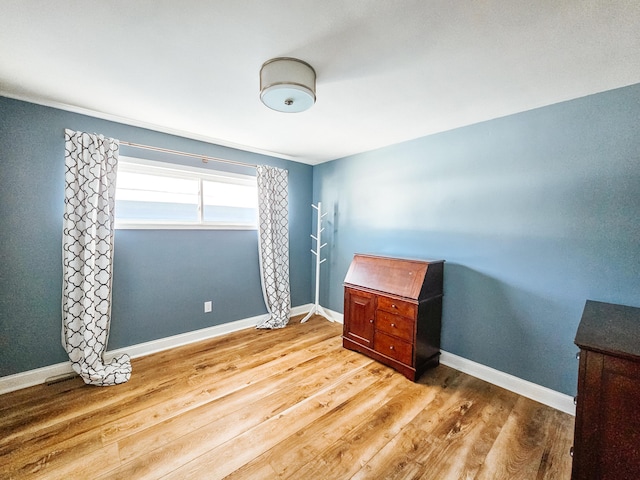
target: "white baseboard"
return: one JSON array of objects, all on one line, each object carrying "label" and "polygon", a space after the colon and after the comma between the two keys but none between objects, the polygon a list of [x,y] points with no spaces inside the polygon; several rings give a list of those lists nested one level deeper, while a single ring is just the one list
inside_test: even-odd
[{"label": "white baseboard", "polygon": [[[105,360],[109,360],[118,355],[126,352],[132,359],[169,349],[222,335],[244,329],[254,327],[261,321],[267,318],[267,314],[264,314],[202,329],[110,351],[105,352]],[[0,377],[0,395],[5,393],[44,383],[50,378],[74,373],[71,367],[71,363],[68,361],[8,376]],[[309,311],[312,305],[307,304],[297,307],[293,307],[291,311],[292,316],[303,314]]]},{"label": "white baseboard", "polygon": [[[464,358],[444,351],[441,351],[440,362],[445,365],[518,394],[566,413],[575,416],[575,408],[573,397],[550,389]],[[344,320],[343,314],[331,310],[324,307],[322,308],[331,316],[333,321],[343,324]]]},{"label": "white baseboard", "polygon": [[70,362],[64,362],[31,370],[8,376],[0,377],[0,395],[24,388],[44,383],[46,379],[62,375],[68,374],[73,372]]},{"label": "white baseboard", "polygon": [[445,365],[518,394],[561,411],[575,416],[575,408],[573,397],[550,389],[503,372],[450,353],[441,351],[440,362]]},{"label": "white baseboard", "polygon": [[[268,318],[268,314],[264,314],[257,316],[247,318],[186,333],[164,338],[111,351],[105,353],[105,360],[109,360],[114,357],[123,353],[127,353],[132,358],[136,358],[169,349],[193,343],[222,335],[244,329],[254,327],[262,321]],[[311,304],[291,308],[291,316],[299,315],[305,313],[310,309]]]},{"label": "white baseboard", "polygon": [[343,324],[344,322],[344,317],[341,313],[331,310],[327,308],[323,307],[327,314],[331,316],[331,320],[336,322],[337,323]]},{"label": "white baseboard", "polygon": [[305,314],[309,312],[313,305],[313,304],[309,303],[301,306],[296,307],[292,307],[291,312],[291,316],[293,316]]},{"label": "white baseboard", "polygon": [[[575,407],[572,397],[494,369],[453,354],[443,351],[440,358],[440,363],[539,402],[575,416]],[[266,318],[268,314],[264,314],[202,329],[106,352],[104,359],[108,360],[122,353],[127,353],[132,359],[184,345],[215,337],[240,330],[253,327]],[[64,362],[57,364],[3,377],[0,377],[0,394],[2,394],[43,383],[51,377],[73,373],[70,362]],[[292,307],[291,316],[300,315],[306,313],[313,307],[312,303],[296,307]],[[324,308],[336,323],[344,323],[343,314]]]}]

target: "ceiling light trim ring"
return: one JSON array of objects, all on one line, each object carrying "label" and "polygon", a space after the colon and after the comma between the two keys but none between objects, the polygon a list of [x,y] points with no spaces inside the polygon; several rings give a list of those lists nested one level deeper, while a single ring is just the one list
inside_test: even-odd
[{"label": "ceiling light trim ring", "polygon": [[288,82],[282,81],[284,82],[273,83],[266,87],[261,86],[261,95],[267,90],[274,87],[281,86],[286,86],[299,87],[304,90],[309,92],[312,96],[315,103],[316,97],[315,92],[307,86],[301,83]]}]

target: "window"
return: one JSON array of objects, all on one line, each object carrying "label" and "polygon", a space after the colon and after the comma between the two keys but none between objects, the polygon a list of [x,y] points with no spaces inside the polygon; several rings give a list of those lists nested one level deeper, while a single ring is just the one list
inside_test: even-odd
[{"label": "window", "polygon": [[173,228],[194,229],[257,229],[257,187],[256,178],[251,176],[124,157],[120,157],[119,161],[116,186],[116,228],[154,228],[169,229]]}]

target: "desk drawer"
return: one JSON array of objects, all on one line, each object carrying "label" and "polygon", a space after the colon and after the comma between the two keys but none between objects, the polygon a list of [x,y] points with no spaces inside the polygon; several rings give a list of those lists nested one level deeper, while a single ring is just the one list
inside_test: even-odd
[{"label": "desk drawer", "polygon": [[376,329],[404,340],[413,343],[415,324],[414,320],[387,312],[379,310],[376,313]]},{"label": "desk drawer", "polygon": [[417,305],[412,303],[383,296],[378,296],[377,307],[380,311],[381,310],[411,318],[415,318],[417,313]]},{"label": "desk drawer", "polygon": [[412,344],[376,330],[374,338],[374,349],[378,352],[399,361],[400,362],[408,365],[412,364],[413,357]]}]

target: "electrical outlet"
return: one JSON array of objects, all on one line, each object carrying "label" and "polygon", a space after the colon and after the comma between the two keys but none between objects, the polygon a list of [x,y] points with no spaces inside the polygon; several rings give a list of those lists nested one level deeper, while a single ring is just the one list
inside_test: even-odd
[{"label": "electrical outlet", "polygon": [[207,313],[211,312],[212,310],[212,301],[207,301],[205,302],[204,303],[204,312]]}]

